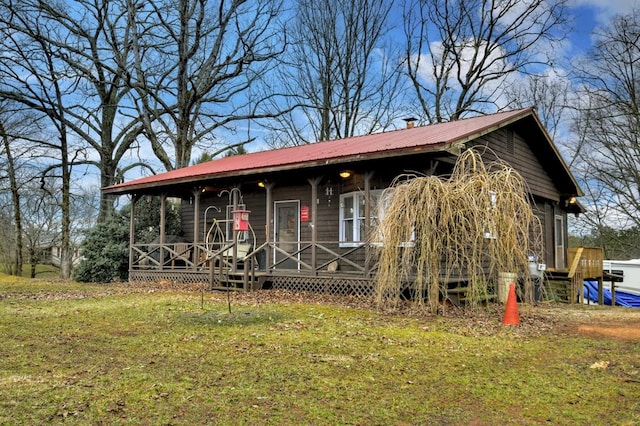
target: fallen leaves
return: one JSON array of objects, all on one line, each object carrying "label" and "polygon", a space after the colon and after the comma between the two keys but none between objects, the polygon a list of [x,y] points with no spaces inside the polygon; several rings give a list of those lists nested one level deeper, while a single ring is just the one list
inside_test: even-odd
[{"label": "fallen leaves", "polygon": [[610,363],[609,361],[598,361],[592,364],[591,364],[589,368],[592,369],[598,369],[603,370],[608,368]]}]

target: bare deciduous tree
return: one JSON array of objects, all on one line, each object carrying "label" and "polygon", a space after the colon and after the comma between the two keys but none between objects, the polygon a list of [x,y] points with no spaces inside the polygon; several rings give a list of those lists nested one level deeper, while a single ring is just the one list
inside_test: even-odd
[{"label": "bare deciduous tree", "polygon": [[[12,221],[7,230],[11,230],[11,236],[8,241],[4,241],[5,250],[8,250],[10,245],[11,254],[7,253],[6,259],[11,257],[13,265],[8,269],[11,273],[19,276],[22,275],[24,246],[23,221],[22,211],[23,207],[24,186],[33,181],[35,175],[26,173],[26,163],[31,159],[29,146],[30,140],[38,131],[38,116],[20,106],[18,103],[2,102],[0,106],[0,136],[2,143],[0,150],[0,158],[3,158],[3,166],[0,173],[0,182],[7,184],[0,186],[0,191],[5,191],[10,194],[11,206],[5,209],[6,212],[12,212]],[[13,244],[6,244],[9,240]]]},{"label": "bare deciduous tree", "polygon": [[518,72],[531,72],[534,66],[547,64],[546,50],[555,42],[563,38],[562,26],[565,22],[564,11],[566,0],[407,0],[404,5],[404,29],[406,37],[406,71],[413,85],[418,105],[424,115],[424,119],[430,123],[454,120],[470,114],[484,113],[490,110],[495,110],[504,90],[507,77]]},{"label": "bare deciduous tree", "polygon": [[11,136],[8,132],[2,119],[0,119],[0,137],[3,143],[3,152],[6,159],[7,180],[9,181],[9,185],[12,201],[14,216],[15,236],[14,259],[13,265],[10,269],[10,273],[20,276],[22,275],[22,266],[23,262],[22,258],[23,244],[22,235],[22,227],[20,193],[18,185],[16,166],[13,151],[11,145]]},{"label": "bare deciduous tree", "polygon": [[546,75],[528,75],[523,83],[506,88],[506,93],[509,101],[509,105],[518,108],[531,107],[535,107],[537,113],[545,128],[554,141],[568,119],[569,112],[572,107],[570,94],[572,89],[570,80],[562,76],[544,74]]},{"label": "bare deciduous tree", "polygon": [[[45,115],[49,122],[50,136],[38,141],[41,156],[50,159],[51,163],[42,172],[42,180],[51,175],[59,180],[61,200],[61,277],[70,278],[71,266],[69,253],[70,231],[70,200],[71,170],[74,157],[69,139],[69,119],[65,98],[73,92],[78,81],[60,61],[58,55],[59,51],[58,47],[47,42],[45,35],[55,30],[40,22],[39,12],[30,10],[26,4],[21,3],[16,10],[2,8],[0,11],[4,53],[1,57],[2,63],[0,78],[2,82],[0,95],[4,98],[14,101]],[[25,32],[17,31],[13,25],[17,23],[23,28],[29,30]]]},{"label": "bare deciduous tree", "polygon": [[[3,146],[0,150],[0,157],[4,160],[0,175],[0,195],[5,200],[11,199],[10,205],[3,207],[3,220],[8,221],[3,224],[0,245],[4,264],[10,258],[13,266],[5,269],[11,273],[21,276],[24,263],[31,263],[31,277],[35,276],[36,262],[43,261],[40,255],[44,247],[50,248],[54,244],[61,249],[61,223],[64,218],[61,214],[62,194],[59,190],[59,177],[50,178],[43,175],[43,169],[52,170],[48,159],[43,157],[43,150],[38,148],[42,143],[42,135],[46,133],[41,127],[41,122],[46,122],[47,117],[21,105],[17,102],[4,102],[0,111],[0,135],[3,141]],[[74,223],[78,220],[70,219],[69,223]]]},{"label": "bare deciduous tree", "polygon": [[[65,113],[52,116],[53,120],[65,120],[64,126],[74,139],[89,147],[90,152],[84,154],[84,146],[78,147],[73,157],[73,164],[91,164],[99,169],[101,186],[107,186],[117,182],[121,161],[135,143],[142,130],[139,119],[125,116],[119,112],[123,105],[123,100],[130,89],[124,83],[131,47],[125,2],[118,0],[77,0],[48,2],[25,0],[20,2],[6,4],[0,17],[0,23],[5,28],[4,49],[10,54],[0,59],[4,64],[3,80],[6,84],[0,87],[0,96],[18,101],[49,116],[52,109],[49,104],[37,101],[52,85],[36,90],[30,88],[31,73],[43,67],[48,54],[53,74],[61,91],[60,100],[50,96],[49,103],[58,103]],[[106,196],[101,199],[100,218],[104,219],[112,207],[113,201]],[[70,8],[74,13],[67,13]]]},{"label": "bare deciduous tree", "polygon": [[215,144],[217,129],[233,129],[234,124],[270,115],[257,113],[256,106],[261,100],[252,98],[250,88],[258,84],[284,46],[283,34],[275,25],[281,5],[279,0],[234,0],[217,2],[205,0],[158,0],[148,1],[128,0],[129,29],[134,41],[134,55],[127,81],[135,89],[134,100],[137,114],[143,119],[144,131],[157,157],[167,170],[189,165],[193,147],[199,143],[209,148]]},{"label": "bare deciduous tree", "polygon": [[540,75],[527,75],[520,84],[515,84],[506,89],[506,94],[508,101],[508,106],[517,108],[534,107],[541,121],[551,138],[560,150],[563,157],[570,168],[577,164],[585,142],[581,138],[583,132],[571,130],[575,127],[576,109],[576,95],[573,82],[566,76],[551,72]]},{"label": "bare deciduous tree", "polygon": [[292,40],[286,60],[281,66],[278,80],[282,91],[286,95],[288,113],[278,117],[270,127],[272,131],[272,145],[277,146],[306,143],[370,133],[389,127],[393,121],[399,93],[401,64],[397,56],[393,56],[391,46],[384,44],[390,28],[388,21],[393,2],[386,0],[345,1],[329,0],[314,1],[304,0],[296,3],[292,20]]},{"label": "bare deciduous tree", "polygon": [[597,32],[595,46],[580,67],[584,91],[580,95],[581,102],[575,128],[584,144],[580,157],[579,172],[585,182],[588,193],[593,195],[589,201],[590,212],[584,219],[591,230],[606,232],[611,226],[617,229],[640,227],[640,98],[640,80],[637,75],[640,71],[640,12],[636,11],[630,14],[617,17],[610,26]]}]

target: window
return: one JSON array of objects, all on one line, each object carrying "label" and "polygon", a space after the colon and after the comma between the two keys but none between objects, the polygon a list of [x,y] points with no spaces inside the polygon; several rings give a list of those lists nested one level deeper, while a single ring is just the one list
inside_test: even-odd
[{"label": "window", "polygon": [[561,269],[565,267],[565,238],[564,215],[555,215],[554,225],[555,255],[555,268]]},{"label": "window", "polygon": [[[497,233],[496,226],[493,220],[490,217],[488,223],[484,223],[484,238],[489,239],[497,239]],[[497,203],[497,193],[493,191],[489,191],[489,205],[487,209],[490,216],[490,214],[496,209]]]},{"label": "window", "polygon": [[[340,195],[340,219],[339,229],[341,246],[349,246],[358,244],[366,239],[365,224],[366,201],[364,192],[353,192]],[[377,220],[379,199],[382,194],[383,190],[374,190],[370,192],[371,204],[371,227],[375,226]]]}]

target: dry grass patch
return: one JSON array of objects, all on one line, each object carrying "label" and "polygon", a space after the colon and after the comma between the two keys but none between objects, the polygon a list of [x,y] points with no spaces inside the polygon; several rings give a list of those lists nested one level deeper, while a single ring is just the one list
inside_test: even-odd
[{"label": "dry grass patch", "polygon": [[[638,399],[638,341],[602,339],[572,333],[576,324],[599,320],[600,309],[576,309],[521,307],[522,326],[500,327],[501,313],[499,307],[452,317],[435,316],[409,308],[403,313],[371,309],[371,301],[266,291],[232,295],[232,313],[228,315],[225,294],[207,293],[202,310],[198,292],[123,290],[101,286],[35,282],[5,284],[0,276],[0,418],[0,424],[284,424],[634,424],[640,422]],[[614,309],[619,321],[628,311]]]}]

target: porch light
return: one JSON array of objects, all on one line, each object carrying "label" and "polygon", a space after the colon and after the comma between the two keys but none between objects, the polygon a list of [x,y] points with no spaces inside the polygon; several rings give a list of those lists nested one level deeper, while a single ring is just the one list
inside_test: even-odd
[{"label": "porch light", "polygon": [[345,171],[341,171],[339,174],[340,177],[345,179],[351,176],[351,172],[347,170],[343,170]]},{"label": "porch light", "polygon": [[568,201],[569,204],[575,204],[576,202],[576,197],[570,197]]},{"label": "porch light", "polygon": [[258,181],[257,185],[259,186],[257,187],[264,188],[265,188],[265,182],[263,181]]}]

